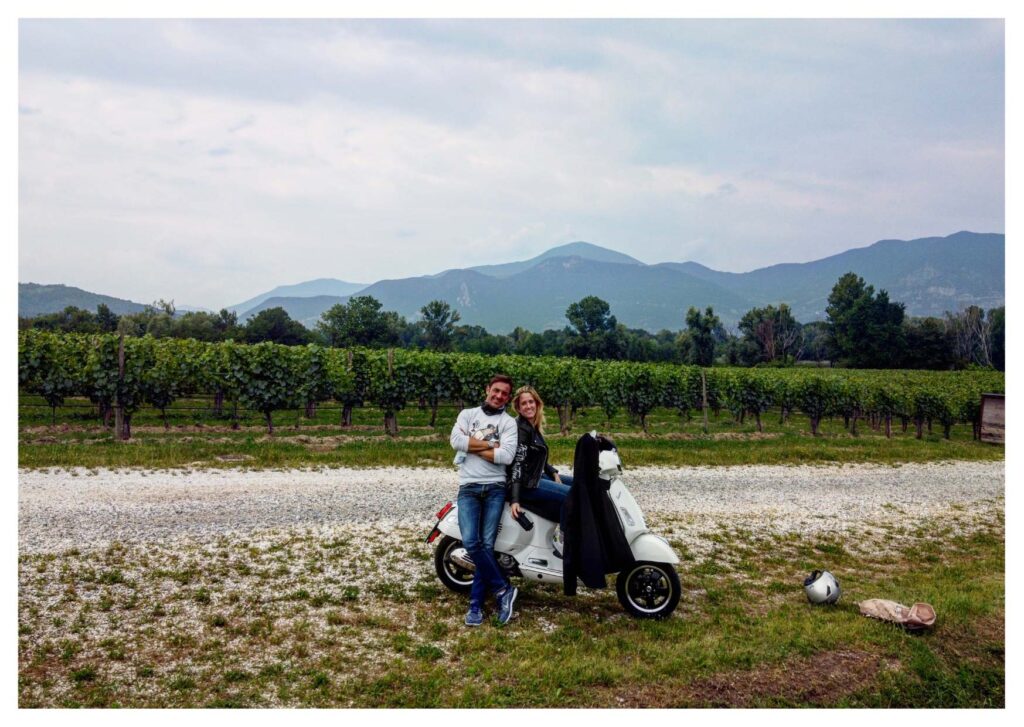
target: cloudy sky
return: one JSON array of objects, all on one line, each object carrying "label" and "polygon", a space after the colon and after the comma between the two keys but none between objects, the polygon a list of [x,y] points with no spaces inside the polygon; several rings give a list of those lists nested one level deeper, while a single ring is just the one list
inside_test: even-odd
[{"label": "cloudy sky", "polygon": [[326,276],[356,282],[435,273],[447,268],[525,259],[561,243],[582,239],[651,262],[695,260],[720,270],[744,271],[779,262],[811,260],[887,238],[1004,231],[1004,29],[1002,21],[200,21],[31,21],[19,23],[19,278],[22,282],[63,283],[144,303],[160,298],[216,310],[278,286]]}]

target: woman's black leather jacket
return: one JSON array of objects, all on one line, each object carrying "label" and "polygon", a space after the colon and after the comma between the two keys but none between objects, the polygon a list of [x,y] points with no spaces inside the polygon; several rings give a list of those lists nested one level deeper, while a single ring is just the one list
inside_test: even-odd
[{"label": "woman's black leather jacket", "polygon": [[517,504],[520,500],[520,492],[522,488],[536,488],[543,474],[553,480],[557,470],[547,463],[548,449],[545,439],[526,418],[521,415],[517,417],[518,443],[514,460],[507,468],[508,501]]}]

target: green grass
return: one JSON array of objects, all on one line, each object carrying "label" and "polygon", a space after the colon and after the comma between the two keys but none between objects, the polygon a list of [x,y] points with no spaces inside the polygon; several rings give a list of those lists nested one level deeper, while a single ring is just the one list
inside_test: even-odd
[{"label": "green grass", "polygon": [[[21,556],[19,566],[19,706],[186,707],[618,707],[744,706],[1001,707],[1005,704],[1004,647],[1004,533],[1001,503],[986,512],[907,522],[899,518],[875,524],[876,535],[855,530],[818,540],[706,521],[704,547],[679,566],[685,594],[676,615],[663,622],[638,621],[625,616],[612,590],[583,590],[573,599],[552,588],[524,582],[516,618],[507,626],[463,627],[465,597],[427,586],[437,583],[422,532],[382,527],[343,543],[319,533],[293,533],[180,544],[138,544],[100,551]],[[934,630],[917,636],[859,615],[855,602],[870,597],[931,602],[940,617]],[[802,595],[801,578],[823,564],[838,575],[844,591],[836,607],[812,607]],[[654,526],[670,536],[694,527],[667,515]],[[382,580],[372,571],[382,545],[385,571],[409,575]],[[95,574],[116,569],[126,578],[106,585]],[[104,612],[94,606],[104,592],[115,604]],[[185,583],[174,574],[192,572]]]},{"label": "green grass", "polygon": [[[415,466],[450,467],[452,454],[446,438],[457,411],[452,405],[439,409],[437,429],[428,427],[430,413],[413,406],[399,413],[400,435],[394,439],[383,434],[381,413],[371,408],[355,409],[353,427],[344,429],[337,424],[338,413],[321,409],[315,418],[306,419],[297,412],[279,412],[274,434],[270,436],[257,416],[244,417],[237,431],[227,421],[173,407],[169,412],[170,429],[165,429],[157,412],[145,408],[134,416],[132,441],[119,443],[88,409],[69,405],[58,410],[58,425],[49,425],[49,411],[23,406],[19,412],[19,466],[30,468],[53,467],[248,467],[253,468]],[[549,434],[553,463],[570,464],[578,435],[593,428],[616,436],[626,466],[661,465],[665,466],[881,462],[890,464],[950,460],[1003,460],[1004,447],[972,441],[970,426],[955,426],[950,440],[942,439],[940,427],[918,441],[912,427],[904,434],[897,425],[891,440],[861,422],[857,437],[848,433],[841,419],[823,421],[819,437],[810,436],[807,418],[794,414],[782,425],[776,413],[764,417],[764,434],[757,433],[750,419],[741,425],[725,412],[710,418],[706,435],[698,418],[686,421],[670,410],[655,410],[648,419],[648,434],[622,414],[607,422],[600,410],[579,411],[569,435]],[[185,401],[177,406],[199,405],[205,402]],[[33,398],[23,397],[23,405]]]}]

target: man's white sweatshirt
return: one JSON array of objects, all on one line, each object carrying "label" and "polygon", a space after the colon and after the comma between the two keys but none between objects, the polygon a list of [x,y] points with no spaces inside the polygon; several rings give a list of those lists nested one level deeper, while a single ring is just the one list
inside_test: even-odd
[{"label": "man's white sweatshirt", "polygon": [[[468,454],[459,466],[459,486],[470,483],[493,483],[506,481],[506,466],[513,461],[517,445],[517,422],[503,410],[496,414],[486,414],[480,406],[461,411],[451,432],[450,443],[454,450]],[[475,453],[468,453],[470,438],[492,442],[496,441],[500,444],[494,450],[494,464]]]}]

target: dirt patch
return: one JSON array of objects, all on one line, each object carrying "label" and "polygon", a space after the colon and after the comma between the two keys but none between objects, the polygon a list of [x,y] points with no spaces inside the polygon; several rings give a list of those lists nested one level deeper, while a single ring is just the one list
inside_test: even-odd
[{"label": "dirt patch", "polygon": [[994,615],[975,617],[971,622],[964,624],[942,624],[940,612],[936,628],[941,628],[942,638],[935,640],[934,650],[949,663],[969,663],[985,665],[1003,665],[1005,661],[1005,614],[1001,612]]},{"label": "dirt patch", "polygon": [[857,692],[873,684],[879,673],[899,669],[899,663],[864,651],[839,650],[818,653],[808,657],[793,658],[778,664],[761,666],[754,669],[728,671],[695,681],[683,687],[652,684],[615,695],[613,705],[630,708],[645,707],[658,708],[681,707],[748,707],[790,704],[807,704],[824,707],[836,704],[840,698]]}]

